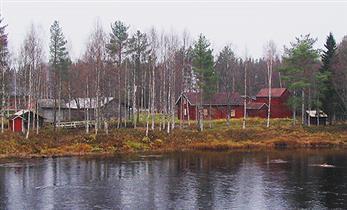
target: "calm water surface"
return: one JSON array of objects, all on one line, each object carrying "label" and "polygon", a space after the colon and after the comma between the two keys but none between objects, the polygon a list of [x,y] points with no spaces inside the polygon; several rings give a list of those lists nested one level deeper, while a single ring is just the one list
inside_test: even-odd
[{"label": "calm water surface", "polygon": [[[107,157],[79,157],[57,158],[22,160],[0,160],[0,209],[199,209],[285,209],[308,208],[312,209],[333,208],[347,208],[347,151],[300,150],[296,151],[249,152],[194,152],[176,153],[161,155],[142,155]],[[336,167],[320,167],[324,162]]]}]

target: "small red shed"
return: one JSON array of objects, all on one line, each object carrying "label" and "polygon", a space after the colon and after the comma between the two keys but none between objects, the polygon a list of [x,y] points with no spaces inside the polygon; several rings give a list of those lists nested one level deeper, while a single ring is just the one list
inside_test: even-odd
[{"label": "small red shed", "polygon": [[249,117],[253,117],[266,118],[268,113],[268,107],[266,103],[263,103],[251,102],[246,105],[247,111],[247,116]]},{"label": "small red shed", "polygon": [[22,120],[24,120],[22,116],[18,115],[14,115],[9,118],[9,126],[8,126],[11,131],[16,132],[22,132],[23,130],[24,121]]},{"label": "small red shed", "polygon": [[[35,127],[37,125],[37,121],[36,121],[38,118],[38,126],[40,127],[44,126],[43,125],[44,118],[40,115],[30,110],[20,110],[9,117],[9,124],[8,128],[14,132],[24,132],[28,126],[28,119],[30,119],[30,123],[32,125],[34,125],[33,123],[35,122]],[[30,114],[30,118],[29,117]]]}]

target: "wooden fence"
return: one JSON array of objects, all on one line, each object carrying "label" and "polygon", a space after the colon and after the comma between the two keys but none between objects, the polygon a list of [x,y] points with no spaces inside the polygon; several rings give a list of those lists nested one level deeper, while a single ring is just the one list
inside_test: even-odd
[{"label": "wooden fence", "polygon": [[81,128],[86,127],[86,126],[88,122],[89,127],[94,127],[96,122],[94,121],[72,121],[68,122],[64,122],[56,123],[56,127],[71,129],[72,128]]}]

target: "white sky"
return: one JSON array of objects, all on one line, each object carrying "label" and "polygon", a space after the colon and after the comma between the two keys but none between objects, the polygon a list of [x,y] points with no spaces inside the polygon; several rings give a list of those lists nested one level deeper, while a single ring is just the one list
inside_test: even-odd
[{"label": "white sky", "polygon": [[131,31],[138,29],[146,31],[153,25],[159,30],[173,31],[179,34],[185,29],[189,31],[191,37],[195,39],[202,32],[211,42],[216,54],[225,44],[232,43],[234,49],[238,56],[244,56],[246,50],[248,55],[257,58],[263,56],[263,46],[270,39],[274,40],[280,50],[297,36],[309,33],[318,38],[317,47],[322,48],[326,37],[330,31],[334,34],[337,42],[341,41],[342,37],[347,34],[347,0],[318,1],[310,0],[282,0],[278,1],[272,0],[248,0],[244,1],[236,0],[161,0],[99,0],[88,0],[84,1],[79,0],[1,0],[1,13],[6,24],[10,42],[10,49],[17,51],[22,42],[29,27],[32,23],[39,26],[44,40],[47,54],[49,38],[49,28],[54,20],[58,20],[70,45],[72,58],[79,58],[83,51],[88,37],[98,18],[109,33],[110,23],[120,19],[131,26]]}]

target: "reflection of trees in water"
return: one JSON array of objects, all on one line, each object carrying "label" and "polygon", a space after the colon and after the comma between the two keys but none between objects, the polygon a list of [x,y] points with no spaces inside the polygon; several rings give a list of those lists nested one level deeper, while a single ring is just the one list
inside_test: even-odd
[{"label": "reflection of trees in water", "polygon": [[6,168],[4,168],[0,167],[0,209],[5,209],[7,202],[8,204],[8,199],[6,191],[7,191],[6,183],[7,183],[6,179],[6,175],[10,173],[6,171]]},{"label": "reflection of trees in water", "polygon": [[[147,158],[136,157],[128,158],[119,157],[115,158],[64,158],[31,160],[21,162],[21,167],[0,167],[0,209],[8,208],[19,209],[66,208],[70,209],[87,208],[170,209],[205,208],[212,207],[217,209],[226,208],[273,208],[280,207],[288,209],[298,208],[339,207],[347,206],[346,191],[347,168],[330,168],[310,167],[309,164],[322,163],[345,165],[347,158],[344,153],[329,153],[301,151],[297,152],[289,151],[270,152],[191,152],[163,155],[163,157]],[[287,160],[288,163],[275,164],[270,160]]]},{"label": "reflection of trees in water", "polygon": [[[337,167],[338,168],[316,168],[310,176],[313,177],[317,177],[317,180],[315,184],[317,187],[317,192],[319,192],[318,198],[322,203],[331,208],[337,208],[341,207],[341,202],[347,207],[347,187],[345,182],[347,179],[346,169]],[[329,155],[324,157],[324,163],[337,164],[346,163],[346,158],[340,154],[341,155]]]},{"label": "reflection of trees in water", "polygon": [[[287,198],[288,202],[297,208],[323,208],[327,207],[331,208],[335,208],[347,205],[346,196],[343,196],[343,192],[346,192],[345,178],[343,180],[343,175],[347,173],[346,169],[340,168],[328,168],[318,167],[316,166],[323,163],[336,164],[346,163],[346,155],[341,156],[340,152],[332,150],[327,152],[320,150],[314,151],[297,151],[287,154],[289,161],[288,168],[282,169],[283,176],[287,177],[287,181],[282,183],[287,191]],[[326,193],[328,192],[335,192],[333,193]]]}]

